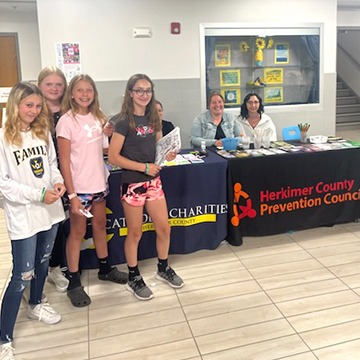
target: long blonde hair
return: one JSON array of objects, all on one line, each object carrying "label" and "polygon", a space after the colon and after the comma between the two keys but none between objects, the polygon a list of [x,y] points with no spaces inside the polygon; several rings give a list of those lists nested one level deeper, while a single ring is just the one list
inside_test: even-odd
[{"label": "long blonde hair", "polygon": [[155,133],[161,131],[162,127],[158,112],[156,108],[156,101],[154,91],[154,84],[148,76],[144,74],[136,74],[129,78],[126,88],[123,102],[122,107],[120,114],[120,119],[126,119],[129,121],[129,125],[131,129],[135,130],[134,113],[134,109],[133,100],[131,94],[133,88],[138,80],[144,80],[148,81],[151,85],[152,97],[150,101],[146,107],[145,114],[148,115],[149,123],[153,128]]},{"label": "long blonde hair", "polygon": [[64,114],[70,110],[74,119],[76,115],[79,111],[79,106],[73,98],[72,94],[74,89],[76,85],[79,81],[85,81],[89,83],[93,87],[94,93],[94,98],[93,102],[89,105],[88,109],[90,113],[94,116],[97,121],[99,121],[101,126],[105,125],[107,118],[100,108],[98,97],[98,92],[94,81],[89,75],[85,74],[78,74],[73,77],[69,84],[65,97],[61,113]]},{"label": "long blonde hair", "polygon": [[49,144],[48,136],[50,129],[48,109],[45,105],[45,100],[40,89],[34,84],[27,82],[20,82],[15,85],[10,92],[6,108],[6,112],[7,118],[4,127],[4,136],[7,143],[20,147],[22,146],[22,142],[19,112],[19,105],[24,99],[32,95],[38,95],[42,100],[43,105],[40,114],[30,123],[30,131],[36,138],[44,140],[48,146]]}]

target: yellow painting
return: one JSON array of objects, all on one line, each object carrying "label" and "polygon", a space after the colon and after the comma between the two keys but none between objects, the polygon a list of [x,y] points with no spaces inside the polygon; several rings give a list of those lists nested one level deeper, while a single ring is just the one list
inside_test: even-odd
[{"label": "yellow painting", "polygon": [[240,93],[240,89],[221,89],[221,95],[223,96],[225,105],[240,105],[240,97],[241,99]]},{"label": "yellow painting", "polygon": [[221,87],[228,86],[240,86],[240,70],[220,70],[220,85]]},{"label": "yellow painting", "polygon": [[264,70],[264,75],[265,83],[268,84],[282,84],[283,82],[283,69],[281,68],[267,68],[265,69]]},{"label": "yellow painting", "polygon": [[231,52],[230,45],[226,44],[224,45],[216,45],[215,48],[215,66],[217,67],[221,67],[230,66],[231,64]]},{"label": "yellow painting", "polygon": [[267,103],[279,103],[283,102],[283,87],[266,87],[268,88],[264,88],[264,102]]}]

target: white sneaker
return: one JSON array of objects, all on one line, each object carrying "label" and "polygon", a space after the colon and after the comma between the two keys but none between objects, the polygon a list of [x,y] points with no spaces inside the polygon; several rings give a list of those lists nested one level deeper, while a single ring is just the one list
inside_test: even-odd
[{"label": "white sneaker", "polygon": [[27,312],[27,316],[31,319],[36,319],[45,323],[46,324],[50,325],[58,323],[61,319],[61,315],[56,312],[48,303],[41,303],[32,308],[29,305]]},{"label": "white sneaker", "polygon": [[[29,284],[26,288],[23,294],[23,298],[24,300],[27,304],[29,303],[30,295],[30,288],[31,284]],[[43,292],[42,295],[42,300],[41,298],[42,303],[47,303],[48,301],[48,300],[45,294]]]},{"label": "white sneaker", "polygon": [[0,360],[15,360],[14,355],[13,356],[14,349],[11,342],[9,342],[2,345],[0,345]]},{"label": "white sneaker", "polygon": [[49,271],[47,279],[48,281],[56,286],[57,291],[62,292],[66,292],[67,288],[69,284],[69,281],[62,272],[68,269],[64,267],[64,268],[57,267],[50,271]]}]

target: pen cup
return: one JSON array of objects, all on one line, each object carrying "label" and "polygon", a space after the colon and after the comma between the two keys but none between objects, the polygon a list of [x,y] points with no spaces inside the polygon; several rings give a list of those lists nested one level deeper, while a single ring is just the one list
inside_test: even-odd
[{"label": "pen cup", "polygon": [[308,140],[307,135],[307,131],[300,131],[300,142],[303,143],[307,143],[307,138]]},{"label": "pen cup", "polygon": [[256,149],[260,149],[262,144],[262,137],[258,135],[255,135],[254,138],[254,148]]},{"label": "pen cup", "polygon": [[262,146],[266,149],[270,148],[270,136],[268,135],[263,135],[262,140]]},{"label": "pen cup", "polygon": [[243,149],[249,149],[250,147],[250,137],[248,136],[243,136],[242,139],[242,145]]}]

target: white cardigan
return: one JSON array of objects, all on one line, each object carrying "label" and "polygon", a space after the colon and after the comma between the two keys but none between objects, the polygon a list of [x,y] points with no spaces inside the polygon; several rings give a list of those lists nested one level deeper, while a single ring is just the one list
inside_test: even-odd
[{"label": "white cardigan", "polygon": [[259,122],[255,128],[255,129],[250,125],[247,119],[240,117],[239,116],[238,120],[240,124],[242,134],[251,137],[252,139],[255,135],[255,132],[262,132],[269,131],[270,133],[270,140],[272,141],[276,141],[277,139],[275,126],[270,117],[264,113],[263,113]]}]

